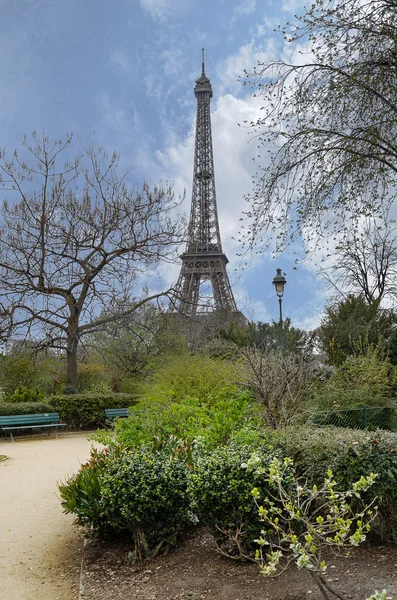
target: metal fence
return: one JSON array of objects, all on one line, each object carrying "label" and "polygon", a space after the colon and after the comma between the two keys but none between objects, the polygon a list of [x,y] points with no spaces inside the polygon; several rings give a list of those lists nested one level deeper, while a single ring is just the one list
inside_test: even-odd
[{"label": "metal fence", "polygon": [[318,426],[328,426],[343,427],[355,429],[365,429],[370,430],[381,429],[393,431],[397,431],[397,407],[372,407],[362,406],[364,407],[340,410],[331,410],[317,413],[311,417],[310,422]]}]

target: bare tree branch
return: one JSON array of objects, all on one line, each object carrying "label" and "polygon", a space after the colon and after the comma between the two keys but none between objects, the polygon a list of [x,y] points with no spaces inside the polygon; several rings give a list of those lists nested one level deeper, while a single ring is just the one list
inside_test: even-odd
[{"label": "bare tree branch", "polygon": [[[146,182],[140,189],[129,186],[128,175],[118,173],[118,154],[109,156],[100,149],[85,148],[70,162],[59,164],[62,155],[72,147],[72,136],[68,136],[65,142],[53,142],[45,135],[33,134],[33,142],[25,141],[21,152],[15,152],[10,160],[4,151],[0,151],[0,191],[5,195],[0,210],[0,336],[4,339],[13,335],[28,336],[43,345],[61,344],[62,338],[67,357],[68,381],[75,386],[77,382],[77,347],[83,336],[118,318],[129,316],[147,302],[155,300],[167,292],[157,291],[150,295],[144,288],[145,272],[156,269],[160,262],[173,260],[184,235],[184,221],[177,214],[178,202],[170,185],[150,187]],[[114,304],[117,298],[135,299],[127,303],[125,313],[120,306],[117,314],[98,319],[99,314]]]}]

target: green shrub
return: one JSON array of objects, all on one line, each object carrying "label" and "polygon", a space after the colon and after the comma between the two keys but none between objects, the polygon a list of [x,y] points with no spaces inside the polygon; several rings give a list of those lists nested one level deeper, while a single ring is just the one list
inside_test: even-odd
[{"label": "green shrub", "polygon": [[7,400],[11,403],[31,403],[38,402],[42,401],[44,397],[44,393],[39,391],[36,389],[32,389],[24,387],[19,387]]},{"label": "green shrub", "polygon": [[331,580],[326,577],[327,563],[324,559],[324,552],[343,553],[349,548],[357,546],[365,541],[372,522],[376,515],[376,508],[373,501],[369,506],[364,504],[359,512],[352,509],[352,499],[360,498],[373,484],[377,476],[373,473],[354,482],[351,488],[345,491],[336,490],[336,482],[330,469],[325,474],[321,487],[308,485],[304,478],[296,476],[292,460],[287,457],[282,461],[275,458],[269,466],[263,466],[257,454],[247,463],[247,468],[259,472],[266,482],[276,484],[276,494],[274,498],[262,497],[259,489],[254,488],[252,491],[262,523],[255,557],[264,576],[273,576],[286,570],[293,561],[299,569],[307,569],[325,600],[337,597],[343,600],[347,597],[337,591],[327,583]]},{"label": "green shrub", "polygon": [[71,427],[77,429],[85,429],[97,427],[105,422],[104,410],[108,408],[120,408],[132,406],[136,401],[136,396],[129,394],[119,394],[111,392],[105,394],[89,393],[79,394],[57,395],[49,397],[46,400],[54,406],[55,410],[59,412],[62,419]]},{"label": "green shrub", "polygon": [[4,395],[7,400],[13,395],[18,388],[22,387],[27,388],[32,390],[41,388],[40,371],[34,356],[29,353],[21,353],[13,355],[0,355],[0,384],[3,391]]},{"label": "green shrub", "polygon": [[[0,355],[0,386],[6,400],[9,400],[12,395],[18,390],[22,388],[44,395],[54,394],[62,387],[64,379],[65,365],[65,361],[64,357],[57,357],[50,354],[30,352],[21,350],[19,353],[15,348],[15,354]],[[36,398],[27,398],[23,401],[35,401]],[[21,401],[16,399],[13,401]]]},{"label": "green shrub", "polygon": [[340,489],[347,489],[362,476],[372,472],[377,474],[376,481],[363,499],[368,503],[377,496],[378,515],[373,525],[374,534],[385,540],[397,542],[397,434],[385,431],[370,432],[346,429],[318,429],[306,427],[304,428],[290,428],[270,434],[268,439],[282,456],[288,456],[293,460],[297,474],[308,478],[309,483],[319,485],[325,472],[330,468]]},{"label": "green shrub", "polygon": [[38,414],[56,412],[56,410],[51,404],[40,402],[34,402],[16,403],[0,402],[0,416],[18,415],[33,414]]},{"label": "green shrub", "polygon": [[99,534],[127,535],[132,537],[135,556],[139,558],[157,553],[162,546],[173,542],[177,536],[193,522],[187,487],[187,467],[185,463],[175,458],[171,459],[163,453],[128,452],[120,445],[101,452],[93,451],[91,459],[87,464],[82,466],[78,474],[59,486],[64,511],[76,514],[79,524]]},{"label": "green shrub", "polygon": [[[214,536],[219,551],[227,556],[242,557],[248,557],[253,554],[256,547],[254,542],[261,529],[261,521],[251,492],[253,488],[258,487],[264,495],[273,491],[270,486],[265,487],[263,477],[241,466],[252,456],[252,450],[234,445],[227,447],[220,448],[198,459],[189,475],[189,488],[193,501],[193,507],[199,517],[199,521],[209,527]],[[261,454],[263,463],[268,464],[275,456],[274,451],[267,447]]]},{"label": "green shrub", "polygon": [[372,407],[386,406],[395,395],[397,387],[397,368],[390,364],[389,359],[383,358],[378,349],[370,346],[365,353],[359,353],[348,357],[332,375],[327,381],[315,386],[313,403],[315,407],[324,410],[336,408],[340,409],[351,408],[364,405]]},{"label": "green shrub", "polygon": [[205,402],[226,390],[235,389],[236,385],[240,380],[239,370],[235,363],[219,359],[214,359],[205,354],[187,355],[169,359],[167,363],[156,370],[152,377],[152,381],[143,387],[143,395],[161,400],[165,395],[171,396],[177,401],[181,400],[186,397],[195,397],[201,402]]},{"label": "green shrub", "polygon": [[224,391],[204,402],[192,397],[185,397],[176,399],[172,396],[160,398],[146,398],[139,401],[131,410],[131,416],[126,419],[119,420],[116,425],[116,431],[117,439],[131,448],[139,447],[143,444],[152,444],[154,437],[161,440],[165,440],[172,436],[182,439],[202,438],[203,442],[207,448],[212,448],[228,443],[233,436],[243,427],[248,437],[250,431],[253,437],[258,436],[259,420],[255,417],[251,397],[247,393]]},{"label": "green shrub", "polygon": [[62,500],[61,504],[65,512],[75,514],[77,523],[84,528],[90,533],[96,533],[100,531],[102,535],[106,535],[108,528],[105,520],[101,515],[101,503],[100,476],[103,472],[110,457],[110,453],[113,455],[119,451],[114,448],[100,451],[93,449],[91,451],[91,456],[88,462],[81,466],[79,472],[74,476],[68,479],[64,484],[60,483],[58,486]]}]

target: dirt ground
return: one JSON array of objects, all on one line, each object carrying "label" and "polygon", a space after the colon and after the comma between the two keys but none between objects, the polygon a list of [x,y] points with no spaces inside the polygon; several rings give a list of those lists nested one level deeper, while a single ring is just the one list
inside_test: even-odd
[{"label": "dirt ground", "polygon": [[[260,575],[255,564],[235,562],[219,555],[214,548],[211,536],[204,532],[200,532],[164,556],[134,564],[128,559],[129,545],[105,545],[96,541],[89,542],[84,550],[83,573],[83,599],[88,600],[303,600],[322,600],[308,572],[292,569],[277,578],[269,579]],[[374,548],[359,548],[349,558],[330,556],[327,580],[340,592],[345,593],[348,599],[365,600],[376,590],[385,589],[397,600],[397,547],[380,547]]]},{"label": "dirt ground", "polygon": [[0,439],[0,455],[7,455],[8,459],[0,462],[0,600],[77,600],[79,583],[83,538],[73,526],[73,516],[63,514],[57,490],[57,482],[76,472],[80,464],[88,459],[91,444],[85,434],[61,434],[57,440],[52,432],[51,437],[27,437],[12,443],[8,440]]}]

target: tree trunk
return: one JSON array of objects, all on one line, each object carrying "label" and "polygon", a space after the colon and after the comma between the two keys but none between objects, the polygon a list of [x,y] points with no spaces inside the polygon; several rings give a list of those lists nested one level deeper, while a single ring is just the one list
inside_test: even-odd
[{"label": "tree trunk", "polygon": [[76,389],[78,385],[77,374],[77,355],[78,339],[74,337],[68,340],[66,353],[67,359],[67,369],[66,367],[67,375],[67,384],[72,387]]}]

